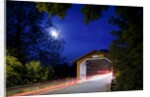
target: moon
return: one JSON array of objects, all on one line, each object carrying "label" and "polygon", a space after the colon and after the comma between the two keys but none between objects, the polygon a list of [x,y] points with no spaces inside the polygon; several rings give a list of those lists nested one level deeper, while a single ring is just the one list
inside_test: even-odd
[{"label": "moon", "polygon": [[55,38],[58,38],[58,32],[54,30],[51,32],[51,36]]},{"label": "moon", "polygon": [[52,38],[57,39],[58,39],[59,35],[59,33],[57,29],[51,28],[49,30],[49,34]]}]

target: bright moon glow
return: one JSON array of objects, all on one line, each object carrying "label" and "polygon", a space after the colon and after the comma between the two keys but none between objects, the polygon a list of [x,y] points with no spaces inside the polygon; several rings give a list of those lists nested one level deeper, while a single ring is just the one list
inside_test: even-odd
[{"label": "bright moon glow", "polygon": [[56,31],[52,31],[51,34],[53,37],[57,38],[58,37],[58,33]]},{"label": "bright moon glow", "polygon": [[49,31],[48,32],[50,37],[51,35],[51,38],[56,39],[60,38],[59,37],[59,33],[57,28],[55,27],[51,27],[45,30]]}]

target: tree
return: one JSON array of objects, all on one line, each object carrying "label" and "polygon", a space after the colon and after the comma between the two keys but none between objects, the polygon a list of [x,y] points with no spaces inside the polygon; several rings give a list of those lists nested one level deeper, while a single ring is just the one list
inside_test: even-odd
[{"label": "tree", "polygon": [[76,65],[74,64],[75,65],[70,65],[67,63],[62,63],[62,64],[54,66],[54,68],[53,68],[55,71],[56,78],[62,78],[71,77],[75,77],[76,73]]},{"label": "tree", "polygon": [[20,62],[24,64],[27,62],[34,60],[39,60],[42,64],[49,65],[54,65],[59,63],[61,59],[62,58],[61,53],[63,49],[64,40],[63,39],[55,40],[49,33],[47,29],[54,26],[51,21],[51,18],[48,17],[48,14],[44,13],[45,12],[40,13],[36,8],[36,4],[33,2],[25,2],[11,1],[7,1],[7,8],[6,13],[7,17],[6,24],[6,47],[8,51],[12,56],[17,57]]},{"label": "tree", "polygon": [[84,5],[81,10],[82,14],[84,15],[84,19],[83,19],[86,24],[88,25],[90,21],[94,21],[98,19],[100,18],[98,17],[101,17],[103,15],[102,12],[103,11],[108,9],[108,6],[104,6],[92,5]]},{"label": "tree", "polygon": [[42,66],[41,65],[39,61],[32,61],[28,63],[26,63],[25,68],[27,73],[26,74],[27,80],[26,78],[27,83],[35,83],[43,81],[46,81],[48,78],[49,71],[51,74],[54,74],[54,71],[50,68]]},{"label": "tree", "polygon": [[[62,19],[64,19],[67,14],[66,15],[67,10],[71,8],[72,4],[62,3],[47,3],[40,2],[36,3],[36,8],[41,12],[47,12],[51,17],[56,15],[57,16],[58,16]],[[87,5],[83,5],[82,9],[81,7],[81,12],[84,16],[84,17],[83,19],[86,24],[89,24],[90,21],[94,21],[98,19],[98,18],[102,16],[102,12],[103,10],[107,10],[108,8],[108,6],[100,6],[96,5],[98,6],[88,4]]]},{"label": "tree", "polygon": [[[19,85],[32,83],[44,81],[53,79],[54,73],[52,66],[59,63],[62,58],[61,53],[63,49],[64,40],[62,39],[54,39],[50,34],[48,29],[55,26],[52,23],[51,18],[45,13],[44,12],[40,13],[36,8],[36,4],[34,2],[30,2],[10,1],[6,1],[7,4],[6,9],[7,7],[6,14],[7,19],[6,22],[6,45],[7,53],[6,58],[7,56],[6,63],[6,82],[8,87]],[[36,60],[38,61],[33,61]]]},{"label": "tree", "polygon": [[10,87],[16,86],[19,85],[30,84],[44,81],[53,79],[55,71],[54,73],[54,71],[52,67],[50,67],[42,66],[40,62],[38,61],[32,61],[28,63],[27,63],[24,65],[19,61],[18,60],[16,57],[10,56],[8,52],[7,51],[6,60],[6,82],[7,88]]},{"label": "tree", "polygon": [[23,79],[22,81],[22,75],[21,75],[23,68],[23,67],[22,63],[19,62],[17,58],[9,55],[7,55],[6,58],[6,81],[7,87],[8,87],[17,85],[22,84]]},{"label": "tree", "polygon": [[56,15],[63,19],[66,15],[66,11],[70,8],[71,8],[71,4],[67,4],[63,3],[65,4],[59,3],[49,3],[40,2],[36,3],[36,8],[41,12],[47,12],[49,15],[51,17],[55,15]]},{"label": "tree", "polygon": [[[117,31],[113,31],[112,34],[116,36],[116,40],[113,41],[111,47],[110,45],[110,49],[114,65],[115,72],[117,72],[117,86],[118,90],[139,90],[143,89],[143,8],[141,7],[116,7],[116,13],[118,14],[118,18],[112,18],[112,23],[116,25],[121,29]],[[125,83],[127,84],[124,84]]]}]

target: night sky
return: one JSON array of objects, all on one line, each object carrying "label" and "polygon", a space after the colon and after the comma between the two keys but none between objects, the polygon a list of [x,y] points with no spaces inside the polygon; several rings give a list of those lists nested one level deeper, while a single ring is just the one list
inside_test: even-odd
[{"label": "night sky", "polygon": [[60,35],[64,40],[65,41],[64,50],[62,54],[64,56],[67,58],[66,61],[69,62],[74,59],[79,57],[91,51],[97,49],[95,50],[104,49],[108,49],[109,46],[114,38],[110,33],[110,31],[117,29],[117,27],[112,25],[113,24],[108,24],[108,21],[111,15],[116,15],[113,6],[111,6],[109,10],[104,12],[103,16],[99,19],[93,22],[89,22],[91,23],[88,25],[85,24],[85,22],[83,22],[83,13],[82,15],[80,9],[83,5],[81,4],[74,4],[71,9],[68,10],[65,19],[60,19],[59,17],[55,16],[52,20],[53,24],[57,26],[59,30]]}]

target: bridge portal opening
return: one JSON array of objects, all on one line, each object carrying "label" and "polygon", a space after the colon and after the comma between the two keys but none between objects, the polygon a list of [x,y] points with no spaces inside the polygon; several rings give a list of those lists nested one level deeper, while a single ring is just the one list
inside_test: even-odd
[{"label": "bridge portal opening", "polygon": [[104,52],[95,50],[78,58],[72,61],[72,64],[73,62],[76,66],[77,64],[77,79],[85,80],[87,77],[99,74],[103,74],[108,72],[111,71],[112,65],[111,66],[111,61],[107,58],[109,57],[108,52]]},{"label": "bridge portal opening", "polygon": [[88,59],[81,64],[80,67],[80,79],[82,80],[86,80],[86,78],[96,75],[101,74],[105,74],[109,72],[110,70],[111,72],[111,62],[104,58],[99,58],[101,59]]}]

